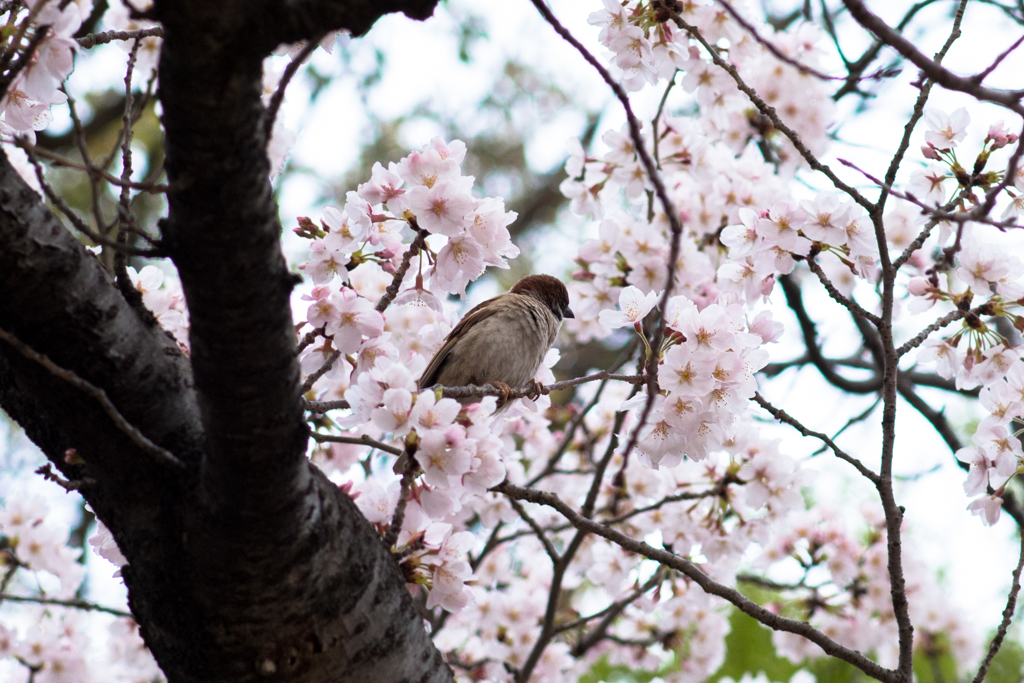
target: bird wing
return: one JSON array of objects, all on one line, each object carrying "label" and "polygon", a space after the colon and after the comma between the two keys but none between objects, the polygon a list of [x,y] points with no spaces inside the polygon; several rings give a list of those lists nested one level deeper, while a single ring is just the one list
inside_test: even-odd
[{"label": "bird wing", "polygon": [[468,312],[457,324],[445,339],[442,345],[435,354],[418,382],[419,390],[435,385],[442,372],[447,365],[456,343],[461,339],[466,328],[494,315],[498,309],[493,305],[501,296],[480,303]]}]

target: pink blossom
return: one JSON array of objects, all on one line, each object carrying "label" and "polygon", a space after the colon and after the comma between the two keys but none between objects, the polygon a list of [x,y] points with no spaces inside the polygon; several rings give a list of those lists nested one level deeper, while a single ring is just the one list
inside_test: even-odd
[{"label": "pink blossom", "polygon": [[400,494],[399,482],[395,479],[385,487],[380,479],[375,477],[366,480],[355,487],[354,491],[358,494],[355,498],[356,504],[367,520],[374,524],[383,525],[390,523]]},{"label": "pink blossom", "polygon": [[673,346],[665,356],[663,367],[659,373],[659,384],[671,392],[689,396],[703,396],[714,388],[716,380],[712,373],[714,369],[714,355],[708,351],[693,350],[687,346]]},{"label": "pink blossom", "polygon": [[422,437],[428,431],[446,430],[452,424],[459,412],[460,406],[458,402],[453,399],[447,398],[436,399],[433,391],[426,390],[418,394],[414,408],[409,418],[411,423]]},{"label": "pink blossom", "polygon": [[349,261],[348,255],[329,249],[324,240],[316,240],[310,246],[310,260],[300,265],[300,269],[309,274],[315,284],[326,284],[338,275],[343,282],[348,280],[348,271],[346,266]]},{"label": "pink blossom", "polygon": [[1017,134],[1006,132],[1003,120],[1001,120],[989,126],[990,127],[984,142],[992,142],[992,150],[1000,149],[1008,144],[1012,144],[1016,142],[1018,138]]},{"label": "pink blossom", "polygon": [[[343,353],[350,353],[359,350],[363,335],[374,337],[383,332],[384,322],[383,316],[375,310],[370,302],[357,294],[355,290],[343,286],[340,291],[330,295],[329,300],[334,309],[324,321],[326,334],[333,337],[335,347]],[[319,326],[311,319],[310,323]]]},{"label": "pink blossom", "polygon": [[738,259],[753,254],[756,246],[760,240],[757,230],[757,226],[759,219],[755,212],[747,208],[740,208],[739,213],[741,224],[726,227],[721,234],[720,241],[729,248],[729,256],[733,259]]},{"label": "pink blossom", "polygon": [[[424,480],[429,484],[436,487],[448,488],[468,473],[472,464],[472,455],[466,444],[465,429],[459,425],[452,425],[445,429],[433,429],[420,432],[420,442],[416,457],[424,472]],[[446,402],[452,399],[441,399]]]},{"label": "pink blossom", "polygon": [[375,162],[372,168],[370,180],[358,186],[356,194],[371,205],[384,204],[388,205],[388,209],[397,215],[401,214],[405,207],[404,195],[406,191],[400,188],[404,183],[397,171],[397,166],[392,162],[386,170],[379,162]]},{"label": "pink blossom", "polygon": [[980,516],[985,526],[993,526],[998,520],[1000,515],[1003,499],[995,495],[985,495],[973,501],[968,505],[967,509],[971,511],[973,515]]},{"label": "pink blossom", "polygon": [[475,208],[477,202],[470,195],[464,182],[440,181],[429,187],[423,186],[414,187],[408,194],[408,208],[416,215],[420,227],[433,233],[454,237],[468,227],[469,215]]},{"label": "pink blossom", "polygon": [[461,235],[451,239],[439,252],[434,267],[431,272],[431,282],[437,289],[465,297],[465,290],[468,284],[482,275],[486,267],[480,247],[473,238],[467,235]]},{"label": "pink blossom", "polygon": [[645,295],[638,287],[630,286],[625,288],[620,292],[619,299],[620,311],[602,310],[599,317],[601,324],[610,328],[617,328],[640,323],[659,301],[660,294],[652,291]]},{"label": "pink blossom", "polygon": [[925,119],[928,129],[925,133],[926,142],[932,145],[937,149],[942,151],[951,149],[966,136],[966,128],[970,121],[970,117],[965,108],[960,107],[950,114],[938,109],[930,108],[925,111]]},{"label": "pink blossom", "polygon": [[936,362],[936,371],[941,377],[949,379],[955,376],[963,364],[963,358],[959,351],[945,339],[936,339],[932,338],[922,343],[918,358],[921,363]]},{"label": "pink blossom", "polygon": [[[452,141],[451,148],[436,137],[430,146],[419,152],[413,152],[404,158],[394,167],[394,171],[410,186],[422,186],[430,188],[440,180],[459,178],[459,165],[465,154],[465,145],[459,141]],[[452,154],[450,149],[455,149],[456,153]],[[457,153],[461,148],[461,154]]]},{"label": "pink blossom", "polygon": [[598,39],[605,46],[622,30],[628,25],[628,19],[621,3],[616,0],[603,0],[604,9],[591,13],[588,17],[588,24],[602,26]]},{"label": "pink blossom", "polygon": [[365,240],[368,234],[368,223],[364,221],[351,220],[346,211],[341,211],[331,205],[323,208],[323,215],[322,219],[324,226],[328,228],[328,233],[323,239],[327,247],[338,252],[350,251],[360,243]]},{"label": "pink blossom", "polygon": [[942,183],[952,177],[945,168],[933,165],[923,170],[915,171],[911,176],[909,187],[910,191],[922,202],[940,205],[944,203],[946,196],[946,190]]}]

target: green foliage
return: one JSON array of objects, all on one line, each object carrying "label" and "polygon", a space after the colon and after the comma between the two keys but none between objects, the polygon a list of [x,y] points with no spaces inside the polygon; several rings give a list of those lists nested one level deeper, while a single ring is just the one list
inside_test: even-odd
[{"label": "green foliage", "polygon": [[800,667],[777,655],[771,640],[771,632],[751,617],[734,608],[730,617],[731,630],[726,639],[726,650],[725,661],[720,669],[706,680],[717,681],[721,678],[727,676],[737,681],[746,673],[765,672],[771,681],[787,681]]},{"label": "green foliage", "polygon": [[599,661],[594,664],[588,673],[578,679],[578,683],[595,683],[614,682],[647,683],[657,676],[657,672],[648,672],[630,669],[622,665],[613,665],[609,664],[606,657],[602,657]]},{"label": "green foliage", "polygon": [[[1008,639],[1003,642],[1001,648],[994,658],[985,679],[985,683],[1020,683],[1024,678],[1022,671],[1024,667],[1024,647],[1017,641]],[[925,683],[926,679],[920,678],[921,682]]]}]

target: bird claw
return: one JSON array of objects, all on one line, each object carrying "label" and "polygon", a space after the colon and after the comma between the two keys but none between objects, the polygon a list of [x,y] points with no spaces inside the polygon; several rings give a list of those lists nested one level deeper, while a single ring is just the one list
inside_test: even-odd
[{"label": "bird claw", "polygon": [[503,405],[509,401],[514,390],[506,383],[498,381],[492,381],[487,383],[487,384],[496,388],[501,392],[498,403],[499,406]]},{"label": "bird claw", "polygon": [[535,401],[543,394],[543,384],[534,379],[530,379],[527,388],[528,390],[526,396],[528,398]]}]

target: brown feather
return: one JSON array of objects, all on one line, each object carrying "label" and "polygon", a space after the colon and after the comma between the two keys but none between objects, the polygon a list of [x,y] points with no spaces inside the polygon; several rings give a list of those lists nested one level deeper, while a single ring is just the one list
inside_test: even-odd
[{"label": "brown feather", "polygon": [[473,308],[461,319],[447,336],[439,349],[434,355],[418,382],[419,390],[437,384],[438,378],[450,359],[451,352],[457,342],[462,336],[464,330],[469,326],[477,323],[495,314],[494,304],[500,297],[495,297],[479,304]]}]

